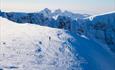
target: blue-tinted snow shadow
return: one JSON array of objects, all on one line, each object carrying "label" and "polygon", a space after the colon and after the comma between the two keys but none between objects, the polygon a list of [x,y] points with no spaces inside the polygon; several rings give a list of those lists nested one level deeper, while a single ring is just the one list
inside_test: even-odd
[{"label": "blue-tinted snow shadow", "polygon": [[115,59],[114,61],[115,58],[108,52],[107,51],[107,50],[103,48],[103,47],[91,40],[86,39],[78,36],[74,34],[70,33],[67,31],[65,32],[69,34],[72,36],[73,36],[74,39],[72,40],[68,40],[73,46],[72,47],[77,51],[75,52],[79,53],[79,55],[85,58],[88,63],[89,64],[84,64],[81,66],[85,69],[83,70],[104,70],[102,69],[107,70],[114,70],[115,68]]}]

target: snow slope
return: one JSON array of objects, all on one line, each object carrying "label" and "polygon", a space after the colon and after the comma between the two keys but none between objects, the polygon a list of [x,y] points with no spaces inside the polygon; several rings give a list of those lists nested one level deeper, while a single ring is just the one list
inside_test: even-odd
[{"label": "snow slope", "polygon": [[[0,47],[0,63],[3,68],[3,69],[7,70],[11,69],[22,70],[59,70],[61,69],[66,70],[70,68],[75,68],[79,70],[81,69],[82,59],[81,61],[78,57],[78,54],[74,54],[70,51],[73,50],[68,46],[72,46],[67,44],[66,45],[66,40],[70,37],[67,33],[66,35],[63,30],[53,29],[47,27],[43,27],[35,25],[27,24],[17,24],[1,18],[1,31],[0,42],[1,42]],[[72,67],[73,65],[77,66],[76,67]]]},{"label": "snow slope", "polygon": [[81,28],[75,28],[78,29],[82,29],[81,34],[83,34],[89,38],[90,38],[97,41],[99,43],[103,45],[105,45],[105,49],[107,45],[107,48],[113,52],[114,54],[115,52],[115,12],[109,12],[111,13],[107,13],[93,16],[89,17],[84,19],[78,20],[79,25],[80,23],[79,27]]},{"label": "snow slope", "polygon": [[41,26],[32,24],[18,24],[10,21],[3,18],[0,18],[0,68],[4,70],[114,70],[115,68],[115,61],[113,56],[105,49],[101,46],[91,40],[77,36],[76,35],[64,30],[46,27]]}]

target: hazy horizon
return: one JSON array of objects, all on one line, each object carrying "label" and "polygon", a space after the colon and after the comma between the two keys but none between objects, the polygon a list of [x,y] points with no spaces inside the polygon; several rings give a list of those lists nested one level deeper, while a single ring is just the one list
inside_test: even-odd
[{"label": "hazy horizon", "polygon": [[16,12],[14,11],[23,12],[35,12],[45,9],[43,8],[48,8],[52,10],[54,10],[58,9],[71,11],[77,13],[81,13],[94,14],[98,14],[108,12],[115,11],[115,1],[113,0],[86,0],[88,1],[80,0],[0,0],[1,5],[0,9],[4,11],[12,11]]}]

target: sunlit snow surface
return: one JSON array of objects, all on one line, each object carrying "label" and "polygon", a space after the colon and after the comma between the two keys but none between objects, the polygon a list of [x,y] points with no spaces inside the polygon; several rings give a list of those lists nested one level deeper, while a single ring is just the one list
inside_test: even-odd
[{"label": "sunlit snow surface", "polygon": [[81,37],[64,30],[46,27],[41,26],[37,25],[29,24],[20,24],[12,22],[3,18],[0,18],[0,70],[115,70],[115,58],[104,48],[98,44],[84,36],[81,36]]},{"label": "sunlit snow surface", "polygon": [[0,18],[3,21],[0,21],[1,30],[0,43],[0,66],[5,70],[11,70],[9,69],[18,70],[73,70],[82,70],[81,65],[82,64],[85,62],[83,58],[80,57],[77,53],[75,54],[72,53],[73,47],[72,49],[71,44],[68,43],[67,39],[72,39],[72,37],[65,33],[63,30],[53,29],[46,27],[39,26],[28,24],[17,24],[9,21],[2,18]]}]

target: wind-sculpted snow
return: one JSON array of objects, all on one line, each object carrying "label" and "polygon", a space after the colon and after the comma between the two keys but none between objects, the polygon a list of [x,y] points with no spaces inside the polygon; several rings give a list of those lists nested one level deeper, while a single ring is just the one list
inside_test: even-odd
[{"label": "wind-sculpted snow", "polygon": [[53,28],[45,27],[37,25],[31,24],[25,23],[27,24],[20,24],[12,22],[3,18],[0,18],[0,27],[1,25],[0,32],[0,69],[3,70],[45,70],[114,70],[115,68],[115,62],[114,58],[111,54],[111,53],[98,44],[84,36],[80,37],[75,34],[71,33],[67,31]]}]

